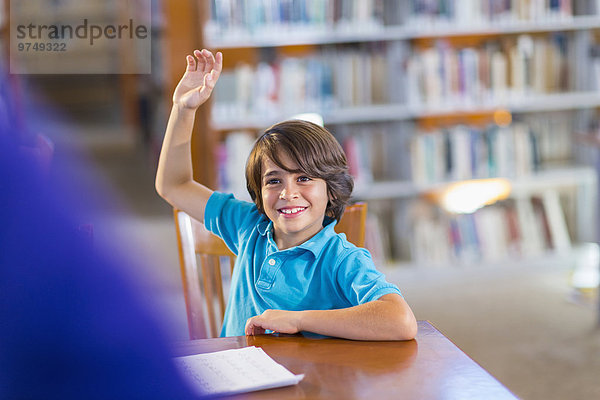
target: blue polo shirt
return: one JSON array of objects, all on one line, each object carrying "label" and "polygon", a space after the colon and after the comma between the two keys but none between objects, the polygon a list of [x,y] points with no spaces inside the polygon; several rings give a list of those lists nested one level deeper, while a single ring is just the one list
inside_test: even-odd
[{"label": "blue polo shirt", "polygon": [[207,229],[219,236],[237,256],[221,336],[240,336],[245,334],[244,330],[247,319],[260,314],[269,309],[297,311],[306,310],[322,310],[346,308],[375,300],[386,294],[395,293],[401,295],[400,290],[394,285],[386,281],[384,276],[376,270],[368,250],[357,247],[347,241],[344,234],[338,234],[334,231],[335,221],[328,224],[317,234],[300,245],[280,251],[273,238],[273,224],[265,215],[260,213],[254,203],[237,200],[230,194],[214,192],[207,203],[204,216]]}]

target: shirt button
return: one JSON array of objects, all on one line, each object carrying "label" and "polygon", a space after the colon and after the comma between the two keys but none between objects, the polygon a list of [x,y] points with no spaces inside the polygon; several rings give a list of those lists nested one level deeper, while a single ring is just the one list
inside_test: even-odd
[{"label": "shirt button", "polygon": [[271,266],[275,265],[276,261],[274,259],[270,259],[268,262],[270,266],[271,264]]}]

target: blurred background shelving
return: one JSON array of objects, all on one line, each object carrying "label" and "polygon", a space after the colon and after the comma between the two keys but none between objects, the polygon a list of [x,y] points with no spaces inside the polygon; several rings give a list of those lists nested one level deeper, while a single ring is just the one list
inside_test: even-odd
[{"label": "blurred background shelving", "polygon": [[[514,248],[503,253],[507,260],[521,257],[519,248],[528,246],[524,218],[536,225],[540,255],[556,250],[557,235],[572,244],[597,241],[597,229],[586,221],[599,221],[595,205],[598,189],[596,173],[598,160],[593,138],[597,136],[600,101],[600,17],[596,1],[507,2],[399,1],[379,0],[291,1],[152,1],[152,75],[29,75],[21,89],[37,96],[76,123],[109,123],[144,148],[150,169],[158,156],[172,91],[180,77],[184,57],[192,48],[203,47],[224,51],[225,67],[212,100],[200,109],[192,148],[196,180],[246,199],[242,161],[258,132],[276,122],[303,113],[318,113],[345,148],[356,183],[354,199],[370,201],[369,247],[379,261],[459,264],[485,261],[483,242]],[[498,219],[506,224],[491,238],[485,208],[461,218],[440,206],[438,193],[455,183],[501,177],[512,187],[510,199],[487,207],[518,216],[511,227],[509,217]],[[64,1],[48,11],[75,21],[90,13],[112,22],[122,19],[117,2],[83,3]],[[547,204],[535,202],[552,192],[560,200],[550,220],[562,220],[550,230]],[[431,225],[440,240],[418,239],[423,226]],[[515,198],[529,198],[534,204],[516,213]],[[6,47],[8,6],[6,1],[2,29]],[[464,247],[475,249],[479,257],[459,255]],[[453,255],[429,260],[416,253]],[[36,14],[41,8],[32,3],[23,10]],[[418,249],[442,246],[430,252]]]},{"label": "blurred background shelving", "polygon": [[[509,259],[523,257],[528,240],[537,240],[539,256],[555,250],[560,237],[573,244],[596,240],[596,230],[584,221],[597,220],[595,209],[570,205],[595,202],[598,188],[594,165],[578,157],[573,135],[595,124],[595,110],[600,103],[595,66],[596,32],[600,26],[595,2],[478,2],[424,1],[238,2],[214,2],[198,9],[204,24],[202,47],[223,51],[227,63],[210,108],[209,127],[217,157],[199,165],[198,169],[214,171],[219,187],[244,198],[245,184],[237,177],[244,168],[238,154],[246,154],[257,132],[278,121],[300,113],[318,113],[346,149],[356,181],[355,198],[370,201],[370,248],[376,258],[422,264],[482,262],[486,261],[484,241],[514,248],[495,255]],[[453,216],[427,200],[429,192],[460,181],[504,177],[513,186],[512,199],[494,206],[517,216],[511,234],[508,226],[496,228],[496,234],[485,231],[484,210],[465,217]],[[538,196],[559,198],[558,208],[552,206],[555,231],[548,230],[546,204],[521,207],[515,212],[515,198],[528,198],[535,203]],[[419,240],[422,225],[434,225],[438,240],[431,240],[432,231]],[[536,225],[538,239],[527,238],[527,224],[522,218]],[[510,121],[497,121],[499,110],[509,114]],[[461,228],[453,228],[456,220],[471,219]],[[497,215],[496,223],[511,220]],[[428,259],[429,254],[446,255]]]},{"label": "blurred background shelving", "polygon": [[[171,94],[181,74],[182,61],[191,48],[204,47],[224,51],[225,67],[212,100],[199,110],[192,147],[196,180],[247,199],[243,174],[244,158],[258,132],[274,123],[301,113],[318,113],[345,148],[356,183],[354,199],[370,201],[368,246],[378,262],[402,262],[413,265],[481,263],[514,260],[530,255],[528,241],[533,240],[540,256],[557,251],[558,241],[571,247],[598,240],[596,225],[585,222],[599,221],[595,206],[598,191],[597,176],[598,152],[592,144],[598,130],[598,109],[600,105],[600,16],[597,3],[592,0],[537,2],[343,0],[327,1],[152,1],[152,75],[30,75],[21,86],[75,122],[113,124],[115,132],[142,147],[148,168],[153,168],[162,140]],[[489,178],[503,180],[511,189],[509,198],[461,216],[440,205],[440,193],[462,181],[476,183]],[[74,21],[92,12],[110,21],[121,19],[117,2],[88,5],[64,1],[50,11]],[[558,198],[558,206],[547,210],[549,197]],[[500,248],[490,260],[487,247]],[[526,226],[535,224],[534,237]],[[33,3],[26,10],[40,12]]]}]

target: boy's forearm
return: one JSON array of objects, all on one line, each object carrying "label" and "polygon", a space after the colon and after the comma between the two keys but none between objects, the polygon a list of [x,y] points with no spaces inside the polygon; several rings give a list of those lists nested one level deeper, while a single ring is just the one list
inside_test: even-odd
[{"label": "boy's forearm", "polygon": [[191,109],[173,105],[166,131],[159,160],[156,179],[156,189],[159,195],[173,206],[185,211],[199,221],[203,221],[205,205],[213,191],[193,180],[193,170],[191,152],[191,139],[195,116],[195,109]]},{"label": "boy's forearm", "polygon": [[246,324],[245,331],[247,335],[260,334],[268,330],[284,333],[296,333],[300,331],[307,331],[319,334],[356,340],[410,340],[414,338],[417,332],[417,324],[411,309],[401,296],[394,294],[383,295],[379,300],[344,309],[325,310],[290,311],[278,310],[267,310],[263,313],[249,319]]},{"label": "boy's forearm", "polygon": [[399,302],[380,299],[357,306],[344,309],[330,310],[317,310],[301,311],[299,317],[299,330],[312,332],[329,336],[341,337],[356,340],[410,340],[415,337],[417,328],[413,313],[403,300]]},{"label": "boy's forearm", "polygon": [[195,117],[195,110],[189,109],[181,108],[174,104],[171,111],[167,126],[158,164],[156,180],[156,189],[161,196],[165,197],[171,187],[192,179],[192,168],[190,144]]}]

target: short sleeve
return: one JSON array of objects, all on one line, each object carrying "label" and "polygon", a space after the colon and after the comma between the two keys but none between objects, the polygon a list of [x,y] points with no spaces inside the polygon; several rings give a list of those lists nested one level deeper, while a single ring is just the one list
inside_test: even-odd
[{"label": "short sleeve", "polygon": [[348,301],[353,305],[363,304],[377,299],[386,294],[395,293],[402,296],[401,292],[397,286],[386,281],[385,276],[377,270],[368,251],[361,248],[356,248],[342,260],[336,271],[336,278],[342,292]]},{"label": "short sleeve", "polygon": [[204,223],[207,229],[216,235],[222,238],[231,251],[237,255],[240,241],[246,231],[253,229],[261,219],[261,215],[256,207],[254,203],[239,200],[234,198],[233,194],[226,194],[218,192],[213,192],[206,205],[204,216]]}]

